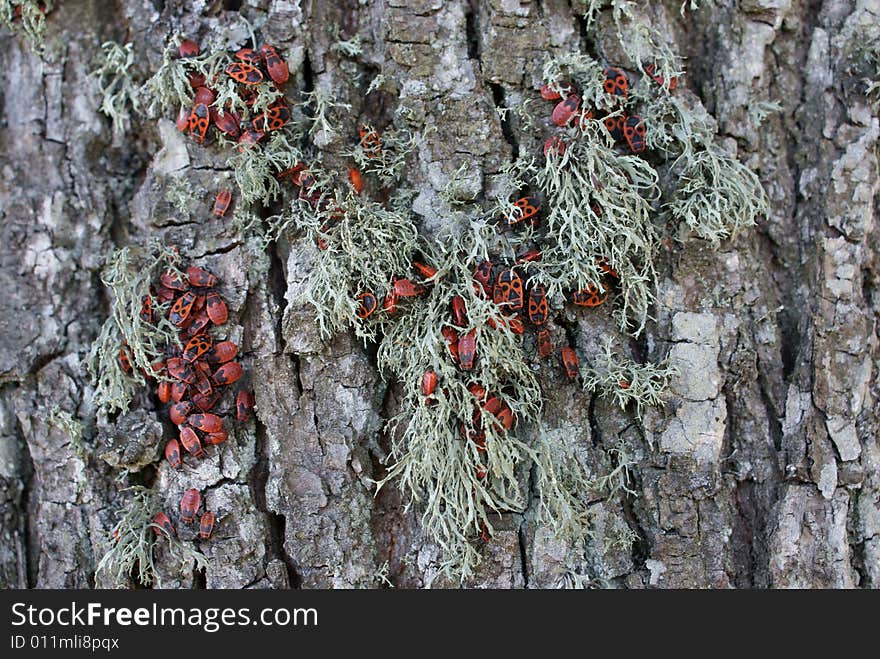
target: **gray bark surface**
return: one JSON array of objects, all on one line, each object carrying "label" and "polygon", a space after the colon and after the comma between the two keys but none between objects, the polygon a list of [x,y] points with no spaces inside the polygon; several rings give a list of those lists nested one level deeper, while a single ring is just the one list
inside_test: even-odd
[{"label": "gray bark surface", "polygon": [[[268,276],[259,276],[230,220],[210,215],[216,182],[227,175],[224,152],[195,145],[173,128],[173,116],[155,123],[135,116],[125,136],[114,138],[88,73],[101,41],[132,41],[144,76],[156,70],[166,39],[176,31],[198,38],[241,12],[284,53],[292,74],[291,88],[323,89],[351,106],[352,127],[364,115],[380,123],[402,107],[411,121],[437,129],[409,160],[406,178],[419,192],[413,205],[423,232],[432,232],[444,220],[432,211],[439,189],[465,159],[473,163],[478,191],[518,151],[540,152],[542,142],[500,122],[495,105],[512,106],[537,89],[545,58],[584,46],[615,60],[610,34],[587,43],[583,21],[564,0],[386,0],[214,2],[140,1],[117,3],[71,0],[52,11],[43,59],[23,40],[0,30],[0,241],[0,587],[94,588],[99,549],[124,499],[111,464],[150,464],[158,455],[162,430],[153,398],[144,391],[129,413],[108,424],[97,423],[83,361],[109,309],[100,274],[102,257],[114,248],[159,237],[218,274],[256,395],[258,420],[184,475],[162,466],[141,471],[175,509],[184,488],[199,487],[220,519],[214,539],[200,545],[210,562],[204,574],[161,572],[161,587],[256,588],[412,587],[458,585],[438,574],[439,548],[420,530],[420,511],[392,486],[374,495],[387,442],[382,423],[397,411],[396,390],[376,370],[375,350],[346,334],[322,342],[307,310],[290,304],[309,265],[300,244],[280,242],[265,257]],[[622,443],[636,459],[632,494],[590,495],[596,524],[585,546],[569,546],[535,520],[535,491],[527,511],[506,513],[469,587],[544,588],[573,584],[620,587],[877,587],[880,583],[880,449],[878,445],[877,276],[878,119],[866,100],[845,84],[846,46],[859,24],[880,20],[877,0],[721,0],[681,14],[679,0],[667,0],[646,10],[686,60],[685,88],[718,120],[719,134],[760,177],[771,200],[771,215],[718,250],[698,241],[672,244],[659,263],[660,288],[653,321],[632,349],[669,356],[679,370],[668,405],[649,412],[642,423],[605,400],[562,385],[560,374],[543,373],[548,427],[576,435],[584,462],[599,474],[613,468],[608,448]],[[578,315],[577,352],[589,355],[615,327],[608,310]],[[170,176],[187,178],[195,191],[190,218],[169,223],[163,187]],[[91,451],[80,456],[49,416],[56,407],[82,421]],[[381,70],[398,89],[367,106],[353,78]],[[782,105],[756,132],[748,118],[755,97]],[[330,48],[338,39],[360,34],[364,53],[355,61]],[[637,535],[631,550],[608,540],[628,533]]]}]

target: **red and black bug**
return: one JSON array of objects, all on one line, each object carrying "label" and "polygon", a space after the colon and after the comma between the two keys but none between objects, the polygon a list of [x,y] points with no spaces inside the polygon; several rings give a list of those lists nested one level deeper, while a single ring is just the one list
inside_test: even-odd
[{"label": "red and black bug", "polygon": [[623,130],[625,138],[633,153],[640,153],[644,151],[646,146],[645,138],[646,132],[646,126],[643,120],[637,115],[626,116]]},{"label": "red and black bug", "polygon": [[524,303],[523,290],[523,282],[520,276],[512,269],[506,269],[500,272],[496,281],[493,293],[493,300],[496,304],[505,306],[513,310],[517,310],[522,308]]},{"label": "red and black bug", "polygon": [[207,271],[196,266],[189,266],[186,271],[186,276],[188,281],[192,286],[201,288],[206,287],[214,287],[217,283],[217,277]]},{"label": "red and black bug", "polygon": [[600,292],[599,286],[590,285],[585,288],[572,292],[572,303],[578,306],[591,307],[599,306],[605,302],[608,296],[607,292]]},{"label": "red and black bug", "polygon": [[164,457],[174,469],[178,469],[182,467],[182,463],[180,451],[180,446],[177,440],[173,438],[167,442],[164,451]]},{"label": "red and black bug", "polygon": [[178,49],[179,56],[182,58],[198,57],[200,51],[199,46],[196,42],[187,39],[187,40],[182,41]]},{"label": "red and black bug", "polygon": [[218,445],[226,441],[228,437],[228,433],[224,430],[219,431],[214,433],[207,433],[204,439],[204,443],[208,445]]},{"label": "red and black bug", "polygon": [[202,86],[195,89],[194,102],[196,104],[203,104],[209,106],[215,101],[215,93],[209,88]]},{"label": "red and black bug", "polygon": [[216,291],[210,291],[206,297],[206,308],[207,314],[211,321],[216,325],[221,325],[227,322],[228,316],[228,310],[225,303]]},{"label": "red and black bug", "polygon": [[204,453],[199,437],[193,429],[187,426],[182,426],[180,429],[180,442],[187,451],[196,458],[202,457]]},{"label": "red and black bug", "polygon": [[366,158],[381,158],[381,141],[378,131],[367,125],[360,125],[359,130],[360,144]]},{"label": "red and black bug", "polygon": [[550,136],[545,142],[543,149],[543,153],[546,159],[552,156],[560,157],[565,153],[566,147],[566,143],[560,136]]},{"label": "red and black bug", "polygon": [[435,277],[438,271],[435,267],[429,265],[419,261],[415,260],[412,263],[415,270],[417,270],[422,277],[427,280]]},{"label": "red and black bug", "polygon": [[287,64],[280,56],[274,46],[265,44],[260,47],[259,51],[265,60],[266,68],[270,77],[275,83],[280,85],[285,83],[289,77],[289,72]]},{"label": "red and black bug", "polygon": [[223,427],[223,420],[217,415],[209,413],[201,413],[197,414],[192,414],[187,417],[187,423],[194,428],[206,433],[210,433],[219,432]]},{"label": "red and black bug", "polygon": [[450,326],[445,326],[441,329],[441,333],[447,346],[448,350],[453,362],[458,362],[459,358],[458,347],[459,336],[457,331]]},{"label": "red and black bug", "polygon": [[494,288],[492,277],[492,263],[487,260],[482,260],[475,268],[473,272],[474,286],[475,293],[479,296],[491,296]]},{"label": "red and black bug", "polygon": [[[661,87],[665,86],[665,79],[656,73],[656,67],[652,64],[647,64],[644,68],[645,72]],[[678,81],[678,77],[672,77],[669,81],[668,90],[672,91],[677,87]]]},{"label": "red and black bug", "polygon": [[213,338],[208,335],[198,335],[191,339],[185,346],[183,354],[183,360],[187,362],[193,362],[201,357],[210,350],[213,345]]},{"label": "red and black bug", "polygon": [[240,145],[239,150],[243,152],[247,147],[259,143],[265,136],[265,132],[254,130],[253,128],[249,128],[242,132],[238,138],[237,143]]},{"label": "red and black bug", "polygon": [[517,263],[521,263],[530,262],[540,261],[542,257],[542,252],[536,248],[532,248],[520,254],[517,258]]},{"label": "red and black bug", "polygon": [[173,383],[172,382],[171,395],[171,400],[175,402],[175,403],[180,402],[186,397],[189,391],[189,386],[186,382],[178,381]]},{"label": "red and black bug", "polygon": [[184,334],[186,338],[191,338],[199,334],[205,330],[210,323],[210,319],[207,313],[203,308],[197,312],[191,313],[191,320],[185,330]]},{"label": "red and black bug", "polygon": [[232,189],[221,189],[216,195],[212,210],[213,215],[217,217],[223,217],[228,209],[232,199]]},{"label": "red and black bug", "polygon": [[472,329],[468,332],[460,336],[458,340],[458,356],[461,367],[465,370],[472,370],[476,354],[477,345],[476,338],[476,330]]},{"label": "red and black bug", "polygon": [[222,132],[228,135],[234,139],[238,138],[240,134],[240,118],[229,110],[221,111],[213,107],[209,107],[210,118],[212,123]]},{"label": "red and black bug", "polygon": [[179,327],[183,325],[189,317],[196,300],[196,296],[192,291],[187,291],[181,297],[176,300],[169,313],[169,321],[173,324]]},{"label": "red and black bug", "polygon": [[626,75],[621,69],[612,67],[605,68],[605,80],[603,86],[604,90],[607,94],[620,97],[625,101],[628,96],[628,81]]},{"label": "red and black bug", "polygon": [[126,347],[122,347],[118,354],[118,359],[120,366],[125,373],[132,373],[132,368],[129,356],[128,350]]},{"label": "red and black bug", "polygon": [[168,373],[171,377],[187,384],[193,383],[195,379],[195,374],[192,369],[182,358],[175,357],[173,358],[169,358],[166,362]]},{"label": "red and black bug", "polygon": [[236,417],[238,421],[243,422],[249,421],[252,415],[255,403],[255,400],[253,392],[243,389],[237,393],[236,400]]},{"label": "red and black bug", "polygon": [[253,65],[242,62],[232,62],[225,69],[225,73],[239,83],[247,85],[255,85],[263,81],[263,75],[261,71]]},{"label": "red and black bug", "polygon": [[207,511],[200,517],[199,528],[199,537],[202,539],[209,539],[211,535],[215,522],[215,515],[212,511]]},{"label": "red and black bug", "polygon": [[452,300],[451,305],[453,323],[459,327],[466,327],[468,323],[468,318],[464,299],[460,296],[456,295]]},{"label": "red and black bug", "polygon": [[171,392],[172,384],[169,380],[164,380],[158,383],[157,390],[157,397],[161,403],[168,403],[171,399]]},{"label": "red and black bug", "polygon": [[151,522],[153,526],[153,531],[158,535],[164,532],[168,537],[172,536],[175,532],[173,525],[167,515],[163,512],[158,512],[153,517]]},{"label": "red and black bug", "polygon": [[575,87],[569,82],[562,82],[557,85],[558,88],[562,90],[562,95],[549,84],[542,85],[540,92],[542,98],[548,101],[558,100],[564,96],[567,97],[574,93],[575,93]]},{"label": "red and black bug", "polygon": [[581,98],[576,94],[572,94],[565,99],[559,102],[554,109],[551,116],[551,121],[558,126],[565,126],[569,124],[574,117],[575,119],[580,109]]},{"label": "red and black bug", "polygon": [[413,282],[407,278],[399,278],[394,281],[393,286],[393,290],[398,297],[413,297],[421,295],[426,291],[425,287],[421,284]]},{"label": "red and black bug", "polygon": [[290,121],[291,115],[290,108],[280,102],[266,111],[256,116],[251,123],[252,130],[258,132],[269,132],[278,130],[284,126]]},{"label": "red and black bug", "polygon": [[237,381],[243,375],[243,369],[240,363],[232,361],[224,364],[213,373],[213,381],[219,386],[229,385]]},{"label": "red and black bug", "polygon": [[438,377],[435,371],[428,369],[424,374],[422,378],[421,384],[422,394],[429,398],[434,392],[436,388],[438,380]]},{"label": "red and black bug", "polygon": [[392,290],[384,296],[382,306],[382,311],[390,315],[394,314],[397,310],[398,306],[398,297],[392,288]]},{"label": "red and black bug", "polygon": [[609,116],[604,119],[604,125],[615,142],[621,142],[624,138],[624,118],[620,115],[615,115],[613,116]]},{"label": "red and black bug", "polygon": [[348,171],[348,179],[356,193],[359,195],[363,192],[365,185],[363,178],[359,170],[351,167]]},{"label": "red and black bug", "polygon": [[198,393],[192,396],[192,402],[195,407],[204,412],[210,411],[216,404],[221,396],[221,392],[218,390],[209,395],[203,395]]},{"label": "red and black bug", "polygon": [[549,312],[549,307],[546,295],[546,288],[542,285],[538,284],[533,286],[529,294],[528,307],[528,313],[529,319],[534,325],[539,326],[545,324],[548,318]]},{"label": "red and black bug", "polygon": [[179,425],[185,423],[187,417],[190,413],[193,407],[193,403],[189,401],[181,401],[176,403],[169,408],[169,417],[172,423]]},{"label": "red and black bug", "polygon": [[144,322],[151,323],[153,318],[152,299],[151,295],[144,295],[141,299],[141,309],[139,313],[140,319]]},{"label": "red and black bug", "polygon": [[243,48],[235,53],[235,58],[240,61],[255,67],[261,65],[263,62],[263,57],[259,52],[249,48]]},{"label": "red and black bug", "polygon": [[185,491],[181,499],[180,505],[181,519],[188,524],[193,522],[201,504],[201,496],[198,490],[191,488]]},{"label": "red and black bug", "polygon": [[358,308],[356,312],[358,318],[364,319],[367,318],[374,313],[378,306],[378,302],[376,296],[370,292],[365,292],[358,295],[356,298],[359,304]]},{"label": "red and black bug", "polygon": [[539,355],[545,359],[551,356],[552,352],[552,341],[549,330],[544,328],[539,330],[537,334],[538,347]]},{"label": "red and black bug", "polygon": [[188,284],[178,273],[170,271],[165,271],[160,276],[160,281],[162,285],[169,289],[177,291],[185,291],[189,288]]},{"label": "red and black bug", "polygon": [[534,224],[541,207],[540,201],[536,197],[528,196],[519,199],[512,204],[516,208],[508,218],[508,224],[514,225],[522,221],[531,219]]},{"label": "red and black bug", "polygon": [[202,103],[197,103],[192,109],[189,118],[188,126],[191,136],[199,143],[203,142],[210,124],[210,115],[207,104]]},{"label": "red and black bug", "polygon": [[564,346],[561,351],[561,358],[567,376],[569,380],[573,380],[577,378],[579,371],[579,361],[576,353],[570,346]]}]

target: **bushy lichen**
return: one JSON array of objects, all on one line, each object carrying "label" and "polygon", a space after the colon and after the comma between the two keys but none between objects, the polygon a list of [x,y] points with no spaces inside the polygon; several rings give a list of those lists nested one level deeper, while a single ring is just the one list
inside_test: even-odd
[{"label": "bushy lichen", "polygon": [[42,50],[45,38],[46,20],[46,14],[52,11],[55,4],[53,0],[0,0],[0,22],[14,33],[21,34],[36,51]]},{"label": "bushy lichen", "polygon": [[[150,284],[165,270],[179,272],[176,267],[180,257],[176,251],[155,241],[145,248],[127,247],[116,250],[107,257],[102,274],[102,282],[109,288],[111,295],[111,312],[89,354],[87,364],[94,385],[93,404],[103,412],[126,411],[137,388],[147,384],[143,372],[152,373],[152,363],[163,354],[166,345],[179,345],[176,329],[164,316],[165,307],[153,298],[153,307],[160,310],[158,323],[154,324],[141,318],[143,298],[150,295]],[[119,355],[122,349],[126,349],[132,369],[127,373],[120,362]]]},{"label": "bushy lichen", "polygon": [[161,542],[167,542],[169,555],[177,562],[181,570],[189,568],[204,569],[207,565],[207,559],[203,554],[168,533],[152,521],[155,514],[160,511],[156,494],[152,490],[139,486],[129,488],[133,495],[120,512],[120,520],[113,528],[109,538],[104,544],[104,553],[96,568],[96,575],[105,575],[115,584],[124,585],[129,578],[134,578],[143,586],[151,586],[158,577],[154,556],[155,547]]},{"label": "bushy lichen", "polygon": [[96,59],[92,76],[97,83],[102,101],[99,110],[112,119],[114,135],[122,135],[130,118],[130,109],[138,106],[140,90],[134,83],[131,69],[134,63],[133,43],[128,43],[123,46],[111,41],[102,44],[101,50]]}]

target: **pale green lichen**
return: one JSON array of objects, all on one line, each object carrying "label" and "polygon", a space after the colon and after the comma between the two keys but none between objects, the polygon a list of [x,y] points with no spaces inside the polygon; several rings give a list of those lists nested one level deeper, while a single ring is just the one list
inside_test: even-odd
[{"label": "pale green lichen", "polygon": [[[180,345],[176,329],[165,317],[166,306],[153,299],[153,307],[158,310],[159,321],[155,324],[146,321],[140,317],[143,296],[150,295],[150,285],[165,270],[176,272],[180,257],[174,250],[154,241],[148,248],[126,247],[115,251],[107,257],[102,274],[102,282],[109,288],[111,295],[111,311],[89,353],[87,364],[94,388],[93,404],[105,413],[117,411],[125,412],[137,388],[147,384],[143,372],[152,373],[152,363],[162,356],[168,344]],[[120,364],[119,353],[123,346],[127,348],[132,369],[127,374]]]},{"label": "pale green lichen", "polygon": [[49,423],[64,432],[70,438],[70,446],[72,453],[83,461],[87,460],[89,451],[85,444],[84,431],[84,424],[70,413],[62,409],[57,405],[49,412],[48,419]]},{"label": "pale green lichen", "polygon": [[663,397],[669,386],[671,380],[678,371],[665,360],[658,363],[639,363],[618,354],[612,346],[612,342],[609,338],[602,345],[600,354],[593,359],[594,365],[581,369],[584,389],[598,394],[604,398],[610,398],[616,402],[622,410],[632,404],[637,417],[642,417],[647,406],[660,406],[664,401]]},{"label": "pale green lichen", "polygon": [[133,81],[131,69],[134,63],[133,43],[128,43],[123,46],[114,42],[105,42],[96,60],[92,76],[99,88],[99,93],[102,100],[99,110],[111,119],[114,135],[122,135],[130,119],[130,110],[139,106],[140,89]]},{"label": "pale green lichen", "polygon": [[46,14],[52,11],[55,4],[53,0],[0,0],[0,22],[14,33],[22,35],[36,52],[42,50],[45,41],[46,19]]},{"label": "pale green lichen", "polygon": [[120,512],[120,520],[113,528],[108,539],[104,544],[104,553],[96,568],[96,576],[105,576],[121,587],[130,578],[134,578],[141,586],[148,586],[157,581],[157,570],[154,557],[155,548],[161,542],[167,542],[169,554],[177,563],[180,570],[193,569],[204,569],[207,565],[207,558],[199,551],[182,542],[174,536],[169,536],[163,529],[152,522],[154,515],[159,511],[158,498],[152,490],[139,486],[128,488],[134,494]]}]

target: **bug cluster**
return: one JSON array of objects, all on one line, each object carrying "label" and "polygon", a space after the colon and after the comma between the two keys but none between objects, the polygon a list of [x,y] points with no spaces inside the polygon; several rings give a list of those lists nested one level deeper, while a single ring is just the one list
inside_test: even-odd
[{"label": "bug cluster", "polygon": [[[189,133],[196,142],[203,144],[212,125],[229,139],[235,140],[243,147],[259,143],[269,133],[285,126],[291,119],[291,108],[281,97],[265,110],[246,120],[228,104],[224,107],[216,107],[217,92],[214,87],[219,80],[208,80],[204,74],[194,70],[189,75],[189,82],[195,92],[192,108],[181,108],[175,125],[180,131]],[[289,79],[289,69],[274,46],[263,44],[259,49],[243,48],[234,54],[235,61],[228,64],[219,76],[224,76],[238,84],[238,93],[248,107],[253,107],[257,99],[255,86],[266,81],[271,83],[282,98],[281,86]],[[193,58],[200,54],[199,45],[191,40],[185,40],[179,46],[178,53],[181,59]]]},{"label": "bug cluster", "polygon": [[[169,420],[178,428],[179,436],[168,441],[164,448],[164,457],[173,468],[182,469],[184,454],[198,459],[205,455],[205,446],[215,446],[227,441],[228,433],[224,426],[224,417],[214,412],[228,387],[243,378],[243,366],[235,360],[239,347],[230,340],[216,340],[211,330],[227,323],[228,311],[225,302],[216,289],[219,282],[215,275],[191,264],[183,273],[171,270],[161,273],[158,284],[141,301],[140,318],[145,322],[155,325],[162,313],[177,330],[180,344],[167,344],[164,359],[153,363],[151,375],[158,380],[156,394],[159,402],[165,405]],[[192,523],[200,507],[201,497],[198,491],[191,488],[186,491],[180,503],[181,521]],[[253,392],[240,387],[235,398],[235,418],[244,423],[251,418],[254,404]],[[199,521],[199,534],[204,540],[210,537],[215,518],[214,512],[205,511]],[[174,529],[167,515],[161,511],[152,519],[156,528],[173,535]],[[124,347],[119,356],[124,370],[132,370],[127,351]]]}]

